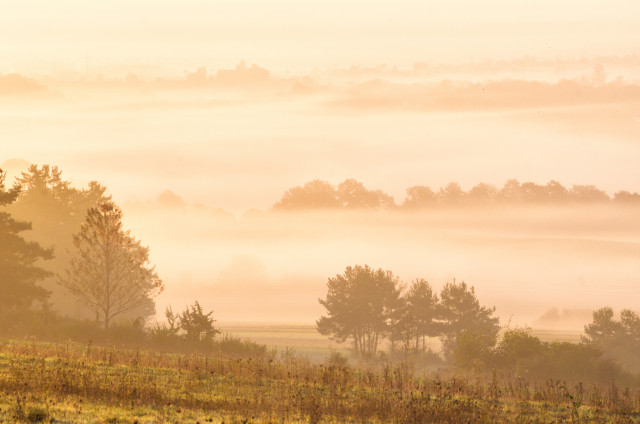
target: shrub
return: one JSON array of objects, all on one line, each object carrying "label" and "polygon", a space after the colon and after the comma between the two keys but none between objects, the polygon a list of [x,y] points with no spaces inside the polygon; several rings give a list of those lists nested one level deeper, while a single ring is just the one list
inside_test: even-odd
[{"label": "shrub", "polygon": [[499,368],[506,368],[511,370],[520,371],[526,370],[530,367],[533,359],[542,355],[544,346],[540,339],[534,336],[530,335],[528,329],[511,329],[505,331],[495,351],[494,360],[495,366]]},{"label": "shrub", "polygon": [[347,367],[349,363],[349,362],[348,358],[336,350],[331,350],[330,354],[325,363],[329,366],[343,367]]}]

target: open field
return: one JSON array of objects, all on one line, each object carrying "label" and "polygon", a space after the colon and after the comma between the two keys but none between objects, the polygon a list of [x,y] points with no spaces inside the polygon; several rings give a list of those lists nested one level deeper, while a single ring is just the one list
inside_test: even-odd
[{"label": "open field", "polygon": [[315,365],[302,359],[277,357],[251,358],[229,358],[198,355],[180,355],[66,344],[2,341],[0,345],[0,422],[132,423],[198,422],[255,423],[297,422],[424,423],[492,422],[545,423],[568,422],[640,423],[640,392],[638,388],[624,389],[612,384],[605,387],[567,384],[559,381],[530,382],[518,377],[418,374],[407,366],[379,367],[377,371]]},{"label": "open field", "polygon": [[[334,350],[344,355],[348,355],[350,351],[350,342],[337,343],[317,332],[315,325],[293,324],[226,323],[220,323],[220,327],[223,331],[241,339],[246,339],[281,350],[287,348],[293,349],[296,354],[307,357],[313,362],[323,362]],[[531,334],[539,338],[543,341],[558,341],[579,342],[581,332],[569,330],[541,329],[532,329]],[[441,346],[440,340],[436,338],[429,338],[429,346],[437,352]]]},{"label": "open field", "polygon": [[249,340],[272,347],[276,347],[280,350],[288,348],[293,350],[297,355],[306,356],[313,361],[324,361],[332,351],[337,351],[345,355],[349,354],[350,348],[350,343],[337,343],[322,335],[317,331],[315,325],[291,324],[228,323],[219,325],[223,332],[227,332],[236,337]]}]

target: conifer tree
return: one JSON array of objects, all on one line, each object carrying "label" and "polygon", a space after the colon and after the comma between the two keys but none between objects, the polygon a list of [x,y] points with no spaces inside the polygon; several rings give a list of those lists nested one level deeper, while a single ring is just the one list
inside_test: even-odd
[{"label": "conifer tree", "polygon": [[[38,261],[53,258],[53,249],[47,249],[32,241],[26,241],[20,233],[31,229],[31,223],[16,220],[4,210],[0,210],[0,293],[0,310],[5,312],[25,310],[31,307],[35,301],[46,302],[49,292],[37,285],[37,282],[51,274],[37,265]],[[4,208],[15,201],[20,193],[20,187],[16,185],[11,189],[7,190],[5,186],[6,173],[0,170],[0,208]]]}]

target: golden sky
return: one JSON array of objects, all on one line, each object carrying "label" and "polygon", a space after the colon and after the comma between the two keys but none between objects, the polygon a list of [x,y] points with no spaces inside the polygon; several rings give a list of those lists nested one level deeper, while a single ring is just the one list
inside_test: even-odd
[{"label": "golden sky", "polygon": [[[316,298],[324,293],[327,278],[358,262],[391,269],[407,281],[425,276],[437,287],[454,278],[467,280],[505,317],[518,313],[529,303],[528,316],[515,316],[514,322],[526,323],[549,307],[594,308],[601,301],[624,308],[637,291],[639,232],[633,209],[573,210],[476,214],[472,211],[451,218],[448,213],[411,218],[377,215],[370,219],[301,217],[300,221],[267,214],[254,219],[243,214],[251,209],[269,210],[287,189],[318,178],[336,184],[351,177],[393,196],[400,205],[409,186],[426,185],[436,190],[455,180],[466,190],[483,181],[499,188],[510,178],[544,184],[555,179],[565,186],[592,184],[612,195],[619,190],[640,191],[640,1],[634,0],[336,1],[251,0],[207,1],[114,0],[0,1],[0,166],[17,157],[32,163],[58,165],[76,187],[97,179],[124,209],[126,226],[150,248],[152,257],[168,287],[158,302],[160,311],[172,301],[188,304],[197,289],[208,296],[202,304],[220,311],[219,320],[242,320],[241,304],[251,292],[274,298],[266,309],[254,309],[250,320],[311,321],[321,312]],[[189,206],[165,211],[153,200],[166,189],[176,193]],[[218,214],[218,207],[236,215]]]},{"label": "golden sky", "polygon": [[447,63],[509,58],[527,55],[545,58],[631,54],[640,47],[640,4],[635,0],[533,1],[511,0],[465,1],[460,0],[438,1],[299,1],[287,0],[265,1],[148,1],[81,1],[63,0],[52,2],[27,0],[16,2],[2,2],[0,19],[0,70],[46,72],[56,65],[77,68],[111,65],[154,65],[173,70],[205,65],[214,68],[228,67],[243,59],[277,70],[308,71],[318,67],[389,64],[403,66],[417,61]]}]

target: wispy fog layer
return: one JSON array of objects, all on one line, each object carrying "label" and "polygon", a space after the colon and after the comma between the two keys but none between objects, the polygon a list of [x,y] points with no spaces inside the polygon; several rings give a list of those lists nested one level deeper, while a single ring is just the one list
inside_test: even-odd
[{"label": "wispy fog layer", "polygon": [[159,315],[169,303],[178,311],[195,300],[214,310],[219,321],[314,321],[322,311],[317,299],[325,294],[327,278],[356,263],[390,269],[406,282],[425,277],[437,289],[454,278],[475,285],[481,302],[496,306],[503,320],[551,327],[562,321],[578,327],[591,309],[604,306],[637,308],[640,248],[638,207],[609,204],[542,207],[500,205],[490,208],[444,208],[415,212],[284,213],[271,210],[287,190],[318,178],[334,185],[351,177],[388,194],[401,205],[410,186],[425,185],[436,190],[456,181],[465,192],[481,182],[500,187],[511,178],[543,185],[554,179],[564,186],[595,185],[611,196],[618,191],[640,192],[640,30],[640,3],[631,0],[558,2],[463,1],[431,2],[406,0],[390,3],[328,1],[312,5],[287,0],[277,1],[93,2],[66,0],[50,3],[26,1],[3,7],[0,21],[0,129],[0,165],[13,179],[28,163],[57,165],[76,188],[97,179],[123,208],[126,227],[151,250],[152,259],[168,289],[158,300]]},{"label": "wispy fog layer", "polygon": [[116,64],[133,66],[156,74],[160,68],[174,72],[203,65],[213,68],[229,67],[242,59],[256,61],[272,68],[305,72],[318,67],[388,64],[406,66],[416,62],[455,63],[517,57],[527,55],[545,58],[628,54],[638,47],[639,6],[635,0],[611,0],[605,5],[598,1],[562,1],[542,0],[534,2],[491,0],[476,3],[463,0],[438,1],[400,0],[392,4],[359,0],[344,2],[334,0],[301,4],[293,0],[261,1],[216,1],[188,0],[179,2],[133,1],[118,0],[102,3],[65,0],[49,3],[27,0],[4,6],[0,21],[0,37],[7,41],[0,46],[0,66],[14,72],[36,69],[40,72],[95,69],[109,73]]},{"label": "wispy fog layer", "polygon": [[129,205],[126,220],[140,238],[152,246],[153,258],[167,283],[167,293],[160,298],[159,304],[185,305],[197,298],[217,310],[219,319],[229,321],[249,321],[312,322],[323,312],[316,298],[326,295],[326,278],[342,272],[347,265],[364,264],[391,270],[407,282],[417,278],[427,278],[436,289],[455,278],[476,286],[478,295],[483,303],[497,306],[499,315],[515,324],[554,326],[560,322],[576,329],[576,320],[536,321],[549,308],[590,310],[605,305],[633,307],[630,300],[636,298],[638,280],[637,261],[640,254],[640,226],[637,221],[637,207],[593,206],[537,208],[518,207],[487,209],[428,211],[413,213],[320,212],[314,213],[252,213],[236,219],[215,211],[187,209],[160,209]]},{"label": "wispy fog layer", "polygon": [[[5,75],[6,94],[0,96],[0,133],[3,156],[59,165],[70,179],[82,184],[94,178],[108,186],[117,201],[148,199],[168,188],[189,201],[241,213],[248,208],[269,208],[287,188],[321,177],[334,183],[353,177],[401,199],[407,186],[422,184],[438,187],[457,180],[466,190],[480,181],[500,185],[511,178],[545,183],[553,178],[567,186],[593,183],[612,194],[616,190],[640,191],[640,169],[635,165],[640,153],[640,115],[636,114],[640,100],[640,83],[607,75],[606,67],[594,65],[583,75],[580,63],[572,79],[549,82],[530,80],[449,81],[414,83],[372,80],[356,75],[347,83],[322,72],[311,76],[282,77],[255,65],[242,64],[229,70],[198,70],[180,78],[156,80],[73,80],[68,82],[52,79],[40,81]],[[631,59],[630,69],[640,69],[640,65]]]}]

